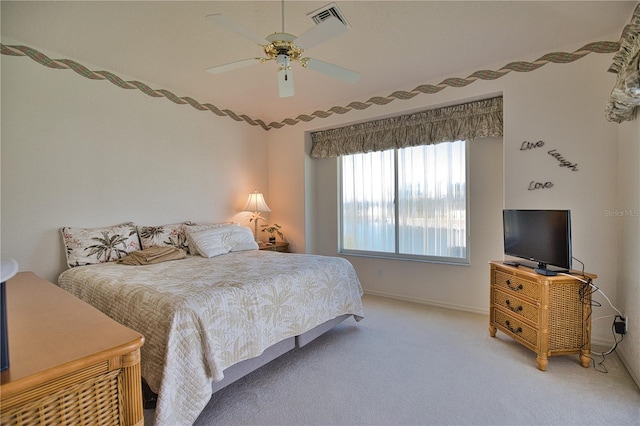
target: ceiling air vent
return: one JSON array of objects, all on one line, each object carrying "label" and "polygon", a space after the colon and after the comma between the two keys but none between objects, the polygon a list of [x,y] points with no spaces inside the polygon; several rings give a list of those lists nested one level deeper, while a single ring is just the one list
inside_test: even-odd
[{"label": "ceiling air vent", "polygon": [[332,3],[331,3],[306,15],[313,20],[317,24],[319,24],[325,20],[331,17],[335,17],[339,20],[346,26],[349,28],[352,28],[348,22],[336,4],[337,3]]}]

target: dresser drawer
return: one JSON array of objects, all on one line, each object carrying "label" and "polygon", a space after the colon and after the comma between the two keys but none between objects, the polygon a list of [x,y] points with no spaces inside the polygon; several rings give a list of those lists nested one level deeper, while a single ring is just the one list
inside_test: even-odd
[{"label": "dresser drawer", "polygon": [[118,384],[121,370],[106,371],[109,367],[109,362],[98,364],[30,389],[3,401],[3,407],[0,419],[2,426],[13,426],[59,424],[81,423],[95,421],[96,423],[117,425],[124,424],[121,414],[122,394],[119,389]]},{"label": "dresser drawer", "polygon": [[539,325],[539,310],[538,306],[528,303],[517,297],[516,297],[509,293],[505,293],[494,288],[492,294],[492,301],[495,306],[501,307],[506,310],[519,317],[523,317],[537,325]]},{"label": "dresser drawer", "polygon": [[540,299],[539,283],[527,280],[511,274],[504,273],[500,271],[495,271],[494,281],[494,285],[499,288],[505,290],[509,290],[521,296],[527,297],[539,301]]},{"label": "dresser drawer", "polygon": [[536,347],[538,342],[538,332],[535,328],[528,325],[514,316],[507,314],[498,309],[492,309],[493,319],[496,325],[500,326],[505,330],[509,332],[514,336],[522,339],[531,345],[532,349]]}]

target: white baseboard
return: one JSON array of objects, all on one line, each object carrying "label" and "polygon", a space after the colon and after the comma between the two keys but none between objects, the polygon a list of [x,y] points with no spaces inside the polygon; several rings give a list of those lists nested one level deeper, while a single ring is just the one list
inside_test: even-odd
[{"label": "white baseboard", "polygon": [[639,390],[640,388],[640,378],[637,373],[631,367],[626,358],[624,349],[622,348],[618,348],[617,350],[616,348],[616,353],[620,359],[635,383],[638,388]]},{"label": "white baseboard", "polygon": [[444,303],[428,299],[424,299],[402,296],[394,294],[376,291],[366,290],[363,292],[370,295],[384,297],[398,300],[423,304],[455,310],[480,314],[489,316],[489,312],[490,311],[462,305]]}]

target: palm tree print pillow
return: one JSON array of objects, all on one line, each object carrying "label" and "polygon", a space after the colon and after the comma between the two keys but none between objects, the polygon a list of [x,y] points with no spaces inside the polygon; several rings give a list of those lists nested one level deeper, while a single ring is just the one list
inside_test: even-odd
[{"label": "palm tree print pillow", "polygon": [[155,226],[137,226],[138,233],[141,243],[142,250],[155,246],[169,246],[188,251],[187,239],[183,223],[173,223],[175,224],[170,224]]},{"label": "palm tree print pillow", "polygon": [[129,222],[109,227],[101,228],[83,228],[63,227],[61,231],[66,251],[67,263],[70,268],[80,266],[109,262],[117,260],[127,255],[127,254],[141,249],[137,231],[135,224]]}]

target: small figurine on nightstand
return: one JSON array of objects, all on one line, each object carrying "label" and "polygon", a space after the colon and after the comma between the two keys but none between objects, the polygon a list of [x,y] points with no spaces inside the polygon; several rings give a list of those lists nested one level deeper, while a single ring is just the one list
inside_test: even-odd
[{"label": "small figurine on nightstand", "polygon": [[282,232],[280,231],[281,227],[280,225],[274,223],[274,225],[270,225],[268,224],[262,225],[262,232],[266,232],[269,233],[269,244],[275,244],[276,242],[276,233],[283,241],[284,237],[284,236]]}]

